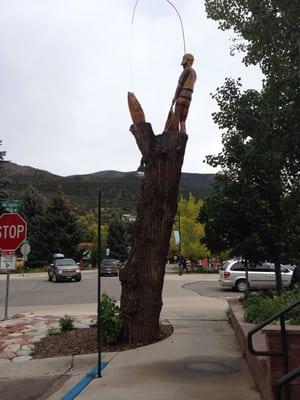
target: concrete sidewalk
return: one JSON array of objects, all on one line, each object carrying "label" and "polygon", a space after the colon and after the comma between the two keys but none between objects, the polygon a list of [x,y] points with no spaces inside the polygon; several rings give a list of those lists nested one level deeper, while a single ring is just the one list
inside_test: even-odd
[{"label": "concrete sidewalk", "polygon": [[[81,393],[76,399],[83,400],[130,400],[134,399],[153,400],[197,400],[201,399],[214,400],[261,400],[259,393],[255,390],[253,381],[234,334],[226,319],[227,302],[221,299],[202,297],[195,293],[181,287],[184,283],[190,282],[196,278],[187,275],[180,277],[175,276],[166,282],[163,311],[161,317],[169,319],[174,327],[174,334],[164,341],[137,349],[116,353],[112,356],[108,366],[104,369],[102,378],[93,380]],[[79,381],[82,375],[78,374],[65,383],[63,387],[50,398],[50,400],[59,400],[75,383]],[[87,373],[92,365],[88,365],[83,373]]]}]

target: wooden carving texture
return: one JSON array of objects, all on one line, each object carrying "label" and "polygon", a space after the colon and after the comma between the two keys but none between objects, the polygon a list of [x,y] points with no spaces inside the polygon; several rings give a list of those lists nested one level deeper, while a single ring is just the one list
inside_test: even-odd
[{"label": "wooden carving texture", "polygon": [[[170,237],[173,224],[177,209],[178,190],[187,139],[187,134],[171,131],[166,131],[159,135],[154,134],[150,123],[143,122],[132,125],[130,129],[134,136],[145,162],[145,175],[142,183],[130,253],[127,265],[120,272],[120,280],[122,284],[121,309],[125,318],[124,334],[129,343],[147,343],[157,339],[159,331],[159,318],[162,306],[162,291]],[[139,110],[135,115],[134,120],[144,114]],[[133,109],[137,109],[135,104]]]}]

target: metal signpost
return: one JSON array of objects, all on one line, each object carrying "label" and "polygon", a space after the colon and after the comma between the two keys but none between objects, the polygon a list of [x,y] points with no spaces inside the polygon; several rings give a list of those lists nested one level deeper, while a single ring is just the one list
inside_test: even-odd
[{"label": "metal signpost", "polygon": [[5,310],[5,314],[4,319],[8,319],[8,308],[9,286],[10,270],[14,270],[16,263],[15,250],[26,240],[27,232],[27,223],[19,214],[15,213],[5,213],[0,216],[0,243],[1,259],[0,268],[5,270],[7,278],[6,283]]},{"label": "metal signpost", "polygon": [[101,361],[102,337],[101,330],[102,332],[101,322],[101,192],[99,189],[98,194],[98,229],[97,252],[97,258],[98,276],[97,283],[98,281],[97,290],[97,334],[98,354],[98,369],[97,373],[98,377],[101,377]]},{"label": "metal signpost", "polygon": [[1,270],[5,270],[6,272],[7,279],[6,280],[6,286],[5,303],[5,307],[4,320],[8,319],[8,302],[9,292],[10,272],[11,270],[15,270],[16,266],[16,257],[15,255],[8,252],[6,253],[2,253],[1,262]]}]

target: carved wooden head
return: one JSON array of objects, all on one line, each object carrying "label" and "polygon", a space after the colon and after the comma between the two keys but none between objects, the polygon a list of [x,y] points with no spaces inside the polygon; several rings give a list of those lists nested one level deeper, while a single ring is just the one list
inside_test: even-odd
[{"label": "carved wooden head", "polygon": [[191,54],[190,53],[186,53],[183,57],[181,64],[181,65],[185,66],[186,65],[191,66],[193,64],[194,60],[194,56]]}]

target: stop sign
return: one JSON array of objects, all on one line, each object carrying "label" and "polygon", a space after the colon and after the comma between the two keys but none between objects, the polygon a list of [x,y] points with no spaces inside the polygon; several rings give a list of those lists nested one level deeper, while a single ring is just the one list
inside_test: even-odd
[{"label": "stop sign", "polygon": [[0,251],[13,251],[17,249],[26,239],[27,231],[27,224],[25,220],[17,213],[5,213],[0,216]]}]

